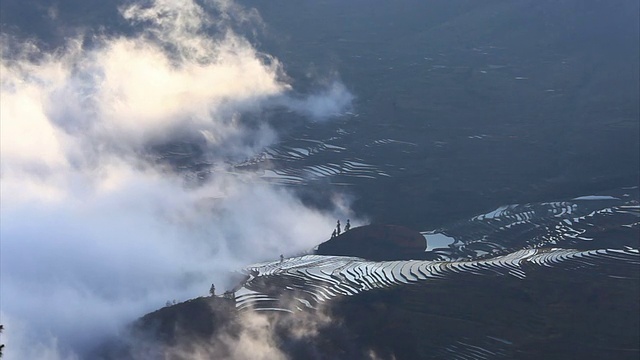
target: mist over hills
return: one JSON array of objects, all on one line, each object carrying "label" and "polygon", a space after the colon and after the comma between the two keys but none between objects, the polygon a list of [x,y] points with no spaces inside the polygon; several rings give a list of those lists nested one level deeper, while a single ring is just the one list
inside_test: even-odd
[{"label": "mist over hills", "polygon": [[[637,299],[640,293],[638,273],[640,262],[637,237],[638,205],[629,206],[604,196],[561,203],[529,204],[525,213],[516,207],[500,209],[440,231],[451,236],[451,244],[432,244],[426,252],[413,247],[407,228],[374,225],[355,228],[320,245],[315,254],[255,264],[245,269],[246,276],[233,290],[222,295],[199,298],[150,313],[133,324],[126,342],[112,342],[99,350],[108,359],[165,355],[173,359],[204,357],[244,358],[258,353],[267,358],[358,359],[381,358],[467,358],[480,359],[511,358],[564,358],[568,356],[633,358],[637,355],[638,317]],[[618,249],[601,249],[601,245],[608,242],[612,230],[617,232]],[[508,246],[519,248],[518,237],[530,244],[523,250],[513,251]],[[561,248],[575,245],[598,250],[580,250]],[[510,238],[515,243],[507,244],[503,238]],[[436,237],[433,233],[426,236],[427,241]],[[539,211],[546,207],[552,214]],[[488,241],[476,241],[477,236]]]},{"label": "mist over hills", "polygon": [[[4,0],[0,12],[2,59],[1,68],[1,311],[6,359],[70,359],[97,356],[204,358],[406,358],[494,358],[638,357],[638,307],[638,185],[640,177],[640,26],[638,1],[540,0],[318,1],[313,2],[198,0],[56,1]],[[378,259],[352,244],[367,244],[369,237],[336,243],[344,252],[317,253],[326,256],[354,256],[371,260],[439,261],[461,271],[438,281],[387,287],[332,297],[313,310],[294,298],[313,300],[286,292],[299,281],[312,287],[337,280],[319,272],[297,280],[284,273],[257,277],[248,283],[260,296],[274,294],[305,309],[292,315],[285,311],[238,310],[226,299],[205,296],[212,281],[222,291],[244,284],[236,273],[253,265],[300,258],[329,238],[335,221],[350,218],[355,228],[368,224],[403,226],[427,242],[427,252],[395,248],[400,238],[376,237]],[[586,253],[584,262],[548,255],[551,266],[522,263],[526,278],[504,275],[480,276],[490,259],[532,249]],[[381,262],[358,269],[387,271]],[[368,274],[387,285],[388,279],[375,271]],[[146,336],[137,348],[125,340]],[[212,338],[216,346],[201,346]]]}]

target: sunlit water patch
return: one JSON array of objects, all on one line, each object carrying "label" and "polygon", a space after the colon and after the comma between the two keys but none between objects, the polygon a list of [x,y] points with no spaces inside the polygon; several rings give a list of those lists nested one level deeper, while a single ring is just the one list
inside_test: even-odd
[{"label": "sunlit water patch", "polygon": [[[265,182],[277,185],[304,185],[310,182],[320,180],[327,180],[333,183],[348,184],[385,177],[392,177],[397,170],[393,165],[378,162],[375,158],[369,158],[355,156],[346,146],[336,145],[345,141],[339,141],[344,134],[340,131],[336,131],[335,136],[323,141],[304,139],[291,139],[266,148],[262,152],[251,158],[234,165],[235,170],[256,172]],[[416,147],[413,143],[389,139],[380,139],[364,145],[377,147],[398,145],[408,147]]]},{"label": "sunlit water patch", "polygon": [[595,249],[607,247],[638,247],[640,227],[640,206],[634,191],[617,196],[605,195],[591,195],[579,197],[568,201],[505,205],[483,214],[478,215],[468,220],[455,223],[440,229],[423,233],[427,239],[432,238],[437,245],[430,246],[429,250],[436,252],[444,259],[475,258],[492,254],[498,254],[522,248],[535,248],[551,246],[584,249]]},{"label": "sunlit water patch", "polygon": [[[372,290],[444,280],[457,275],[504,277],[525,279],[530,273],[552,268],[569,271],[593,271],[613,279],[637,279],[640,257],[638,238],[640,210],[636,196],[631,193],[616,195],[587,195],[567,201],[506,205],[444,228],[421,233],[426,239],[426,252],[432,260],[371,261],[356,257],[309,255],[251,265],[245,269],[249,278],[234,292],[238,309],[285,309],[291,311],[313,308],[336,297],[351,296]],[[293,305],[283,303],[281,299],[294,299]]]},{"label": "sunlit water patch", "polygon": [[366,291],[448,278],[456,274],[464,274],[482,276],[508,276],[523,280],[529,272],[552,267],[568,270],[578,271],[583,268],[599,267],[605,271],[610,271],[612,276],[621,276],[617,272],[619,268],[607,268],[608,264],[621,264],[632,270],[640,266],[640,251],[632,248],[582,251],[571,249],[547,248],[549,249],[526,249],[487,259],[463,261],[435,261],[413,260],[375,262],[353,257],[309,255],[279,261],[256,264],[245,268],[250,277],[235,293],[236,305],[239,309],[272,308],[286,308],[281,299],[297,299],[292,310],[302,310],[302,307],[313,307],[338,296],[351,296]]}]

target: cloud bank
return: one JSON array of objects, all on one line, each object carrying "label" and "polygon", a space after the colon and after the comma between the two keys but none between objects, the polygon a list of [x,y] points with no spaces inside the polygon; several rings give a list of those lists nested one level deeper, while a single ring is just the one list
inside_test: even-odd
[{"label": "cloud bank", "polygon": [[216,336],[206,339],[199,339],[194,342],[192,338],[180,343],[176,346],[171,346],[161,349],[162,357],[174,359],[201,359],[254,360],[283,360],[290,359],[292,347],[298,346],[305,348],[304,351],[297,351],[305,358],[316,352],[316,358],[322,358],[320,346],[314,342],[319,338],[319,333],[329,326],[332,319],[321,310],[311,312],[300,312],[293,314],[262,314],[255,312],[244,312],[239,314],[236,322],[226,325],[229,329]]},{"label": "cloud bank", "polygon": [[[114,351],[110,358],[121,358],[124,354],[134,354],[133,358],[158,358],[180,360],[210,359],[239,360],[264,359],[269,360],[304,359],[395,359],[394,354],[378,354],[366,344],[360,342],[360,336],[354,332],[338,317],[332,316],[331,305],[326,303],[314,309],[306,309],[292,313],[275,311],[271,312],[241,311],[228,318],[218,314],[205,319],[212,322],[212,332],[193,332],[192,323],[186,324],[179,320],[174,323],[174,332],[168,336],[171,340],[160,343],[150,339],[144,331],[156,332],[154,326],[144,328],[143,332],[132,336],[135,340],[127,344],[125,352]],[[292,298],[283,298],[280,303],[286,308],[293,308],[300,303]],[[215,304],[217,300],[210,304],[214,313],[222,311],[223,306]]]},{"label": "cloud bank", "polygon": [[347,109],[353,96],[338,82],[308,98],[296,98],[277,59],[256,50],[246,39],[231,29],[230,23],[259,21],[259,16],[228,1],[207,2],[218,17],[192,0],[156,0],[121,8],[121,15],[141,30],[134,36],[96,37],[89,48],[79,40],[70,40],[65,48],[46,53],[31,43],[17,44],[9,34],[2,34],[0,141],[2,275],[2,320],[5,325],[6,359],[33,358],[56,359],[73,358],[94,345],[104,335],[115,333],[127,322],[171,299],[182,300],[207,293],[209,283],[216,281],[218,288],[231,286],[226,273],[254,261],[305,251],[324,239],[335,221],[336,213],[322,213],[306,207],[290,192],[266,185],[250,174],[235,174],[222,168],[196,186],[183,175],[155,161],[152,147],[185,139],[203,142],[209,159],[223,163],[228,154],[250,154],[278,138],[269,125],[248,126],[241,121],[241,113],[257,113],[270,106],[286,106],[313,119],[326,119]]}]

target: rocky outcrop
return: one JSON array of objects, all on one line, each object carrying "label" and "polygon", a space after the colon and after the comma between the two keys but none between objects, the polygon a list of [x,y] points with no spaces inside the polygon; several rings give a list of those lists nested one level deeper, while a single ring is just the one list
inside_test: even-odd
[{"label": "rocky outcrop", "polygon": [[397,225],[368,225],[354,228],[319,245],[316,254],[321,255],[352,256],[374,261],[397,260],[425,259],[426,240],[419,232]]}]

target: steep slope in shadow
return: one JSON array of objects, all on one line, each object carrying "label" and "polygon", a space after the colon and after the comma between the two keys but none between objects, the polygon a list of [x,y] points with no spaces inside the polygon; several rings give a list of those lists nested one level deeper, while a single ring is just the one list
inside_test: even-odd
[{"label": "steep slope in shadow", "polygon": [[[640,353],[640,328],[638,299],[640,288],[637,277],[616,279],[590,271],[569,271],[548,268],[543,272],[536,272],[524,279],[497,277],[479,277],[468,274],[459,274],[448,280],[366,292],[353,297],[342,297],[332,307],[332,316],[342,319],[344,325],[359,336],[358,342],[369,345],[381,358],[412,359],[497,359],[563,359],[570,358],[595,359],[603,358],[636,359]],[[639,271],[637,265],[621,271],[628,274]]]}]

